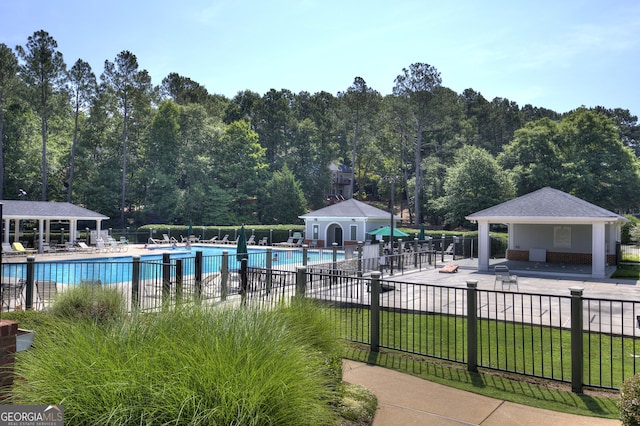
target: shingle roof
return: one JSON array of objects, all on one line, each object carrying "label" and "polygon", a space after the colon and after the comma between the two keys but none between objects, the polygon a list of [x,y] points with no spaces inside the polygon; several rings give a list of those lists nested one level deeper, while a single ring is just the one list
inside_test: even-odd
[{"label": "shingle roof", "polygon": [[3,218],[18,219],[52,219],[67,220],[71,219],[82,220],[104,220],[109,219],[109,217],[76,205],[70,203],[64,202],[29,201],[13,200],[0,200],[2,204],[2,210]]},{"label": "shingle roof", "polygon": [[307,214],[298,217],[303,218],[318,218],[322,217],[341,218],[365,218],[370,219],[374,218],[379,219],[386,219],[390,218],[390,213],[354,199],[352,198],[323,208]]},{"label": "shingle roof", "polygon": [[624,217],[564,192],[550,187],[545,187],[538,190],[506,202],[480,211],[467,216],[467,220],[474,220],[490,218],[496,219],[501,218],[569,218],[621,220],[626,220]]}]

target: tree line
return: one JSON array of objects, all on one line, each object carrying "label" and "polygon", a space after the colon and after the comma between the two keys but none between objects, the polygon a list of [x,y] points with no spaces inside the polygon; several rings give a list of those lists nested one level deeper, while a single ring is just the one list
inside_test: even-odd
[{"label": "tree line", "polygon": [[80,58],[69,67],[52,36],[42,29],[29,37],[25,45],[12,48],[0,43],[0,199],[14,199],[24,190],[26,199],[73,202],[111,217],[111,226],[133,226],[149,223],[192,223],[210,225],[297,223],[299,215],[324,206],[331,186],[330,162],[354,168],[352,191],[358,200],[387,202],[393,195],[407,206],[412,224],[465,225],[465,215],[549,185],[616,212],[632,212],[639,208],[640,180],[640,128],[635,117],[626,109],[584,108],[562,113],[528,104],[522,107],[504,97],[488,100],[471,88],[458,93],[442,85],[441,75],[433,65],[416,62],[398,73],[391,94],[383,96],[358,76],[345,90],[334,95],[323,91],[314,93],[272,89],[262,95],[246,89],[231,99],[211,92],[188,77],[171,72],[156,86],[133,52],[123,51],[112,60],[106,60],[99,76]]}]

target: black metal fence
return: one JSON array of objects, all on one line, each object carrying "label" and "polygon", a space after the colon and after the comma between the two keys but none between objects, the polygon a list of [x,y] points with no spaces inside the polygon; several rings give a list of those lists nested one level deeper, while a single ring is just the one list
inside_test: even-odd
[{"label": "black metal fence", "polygon": [[[570,294],[563,296],[479,289],[473,280],[459,286],[442,286],[425,283],[407,283],[396,278],[382,280],[378,271],[367,273],[364,267],[358,268],[359,258],[346,260],[333,265],[311,265],[284,270],[248,267],[246,259],[238,269],[229,268],[226,256],[202,256],[201,252],[194,257],[147,262],[135,257],[133,261],[104,264],[92,262],[48,262],[47,268],[38,268],[33,258],[24,263],[3,265],[2,290],[3,310],[24,309],[39,309],[47,306],[55,295],[74,283],[114,286],[122,291],[130,309],[157,310],[167,305],[195,300],[212,304],[233,304],[266,307],[288,302],[295,294],[318,300],[341,338],[370,345],[373,351],[385,348],[465,364],[472,371],[483,368],[570,383],[577,393],[585,386],[618,389],[625,379],[637,373],[640,366],[640,303],[633,300],[612,300],[583,297],[581,288],[572,288]],[[66,275],[66,284],[58,284],[62,275]],[[413,252],[406,255],[413,261]]]}]

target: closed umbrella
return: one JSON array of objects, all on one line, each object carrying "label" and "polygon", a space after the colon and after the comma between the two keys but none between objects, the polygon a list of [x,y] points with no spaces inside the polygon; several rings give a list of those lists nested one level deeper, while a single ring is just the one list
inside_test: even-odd
[{"label": "closed umbrella", "polygon": [[[368,232],[369,235],[379,235],[385,237],[389,237],[391,234],[391,227],[389,226],[385,226],[372,231]],[[396,228],[394,228],[393,232],[393,236],[396,237],[407,237],[410,235]]]},{"label": "closed umbrella", "polygon": [[244,258],[248,258],[247,241],[244,225],[242,225],[239,236],[237,244],[237,261],[241,262],[240,261]]},{"label": "closed umbrella", "polygon": [[192,222],[191,220],[189,223],[188,232],[188,236],[193,235],[193,231]]},{"label": "closed umbrella", "polygon": [[425,234],[424,223],[421,223],[420,226],[420,230],[418,235],[418,239],[421,241],[424,241],[425,239]]}]

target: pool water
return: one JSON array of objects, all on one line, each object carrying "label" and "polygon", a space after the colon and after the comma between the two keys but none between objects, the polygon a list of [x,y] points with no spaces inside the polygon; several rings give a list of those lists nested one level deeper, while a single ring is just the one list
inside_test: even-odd
[{"label": "pool water", "polygon": [[[34,280],[50,280],[62,284],[69,284],[73,285],[85,282],[112,284],[131,281],[133,260],[133,256],[107,257],[101,258],[83,259],[59,261],[52,260],[35,262]],[[195,252],[200,250],[203,254],[203,273],[220,272],[224,250],[228,253],[228,269],[232,271],[240,269],[240,263],[236,258],[236,246],[224,247],[211,247],[193,246],[190,251],[182,247],[172,248],[151,248],[148,255],[140,256],[141,266],[140,270],[142,279],[157,279],[162,272],[162,260],[164,253],[169,254],[173,264],[175,259],[182,259],[184,277],[193,276],[195,268]],[[297,264],[303,265],[303,250],[285,250],[271,249],[272,268],[284,267]],[[26,264],[11,263],[2,265],[2,279],[12,281],[26,278]],[[266,249],[248,248],[248,267],[266,268]],[[333,250],[307,250],[307,259],[309,263],[330,263],[333,258]],[[344,253],[337,252],[338,259],[344,258]],[[175,276],[175,268],[171,268],[171,274]]]}]

